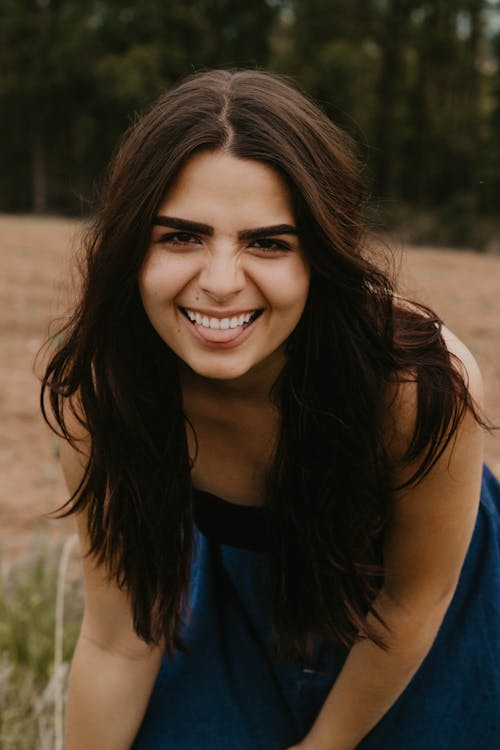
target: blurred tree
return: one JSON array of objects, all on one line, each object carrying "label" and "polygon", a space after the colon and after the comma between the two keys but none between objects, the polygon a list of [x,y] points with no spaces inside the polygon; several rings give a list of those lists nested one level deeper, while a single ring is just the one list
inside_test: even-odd
[{"label": "blurred tree", "polygon": [[4,0],[0,4],[0,107],[9,116],[0,123],[0,157],[4,166],[0,182],[0,207],[4,210],[32,209],[38,212],[54,209],[74,211],[105,163],[134,112],[143,108],[165,88],[182,76],[196,69],[220,65],[247,66],[265,66],[269,53],[269,35],[279,7],[264,0],[174,0],[143,0],[139,3],[108,0]]},{"label": "blurred tree", "polygon": [[375,179],[377,191],[383,196],[393,196],[397,190],[396,185],[397,164],[400,157],[400,135],[401,105],[404,100],[404,92],[406,59],[410,42],[412,14],[420,4],[414,0],[389,0],[376,4],[377,13],[374,28],[374,37],[380,51],[380,63],[377,84],[376,110],[374,114],[374,125],[373,142],[376,150],[374,160]]},{"label": "blurred tree", "polygon": [[87,107],[94,99],[90,62],[95,58],[98,42],[93,24],[92,4],[88,2],[43,0],[11,0],[0,5],[0,105],[8,115],[0,124],[0,156],[5,167],[0,184],[1,204],[4,209],[30,208],[41,213],[49,208],[52,197],[59,198],[59,180],[64,177],[67,163],[84,165],[86,142],[90,141],[93,122]]},{"label": "blurred tree", "polygon": [[87,196],[129,121],[164,89],[185,74],[205,67],[269,67],[293,76],[332,117],[357,137],[372,173],[376,195],[428,206],[451,204],[451,210],[493,208],[500,186],[500,93],[499,72],[500,42],[490,40],[493,9],[500,13],[500,0],[168,0],[128,0],[0,0],[0,103],[4,116],[0,122],[0,210],[89,210],[80,196]]},{"label": "blurred tree", "polygon": [[379,51],[374,43],[373,34],[375,11],[374,3],[363,0],[293,0],[290,7],[294,20],[292,29],[293,43],[287,59],[280,61],[288,65],[288,71],[298,78],[312,97],[321,102],[325,110],[338,122],[358,135],[370,133],[374,106],[374,92],[375,74],[379,64]]},{"label": "blurred tree", "polygon": [[480,108],[482,79],[479,66],[479,43],[481,35],[483,0],[433,0],[421,6],[414,22],[414,50],[413,79],[408,88],[406,139],[402,153],[404,166],[400,187],[405,197],[423,204],[441,202],[452,192],[467,193],[475,188],[476,164],[479,156],[480,138]]},{"label": "blurred tree", "polygon": [[488,114],[486,123],[487,133],[479,174],[480,186],[481,206],[487,210],[493,211],[498,215],[498,209],[500,190],[500,30],[491,39],[492,60],[491,62],[493,83],[490,95],[487,100]]}]

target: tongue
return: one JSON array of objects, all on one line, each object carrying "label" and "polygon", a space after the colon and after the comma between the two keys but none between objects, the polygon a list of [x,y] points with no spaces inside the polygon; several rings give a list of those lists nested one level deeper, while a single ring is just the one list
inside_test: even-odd
[{"label": "tongue", "polygon": [[206,341],[212,343],[223,343],[232,341],[244,330],[243,326],[238,326],[234,328],[222,329],[218,329],[206,328],[201,325],[195,324],[198,334]]}]

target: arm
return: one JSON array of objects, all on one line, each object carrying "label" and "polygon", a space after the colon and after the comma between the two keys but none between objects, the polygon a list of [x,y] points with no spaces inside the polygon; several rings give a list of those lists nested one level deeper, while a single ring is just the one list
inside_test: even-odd
[{"label": "arm", "polygon": [[[297,747],[303,750],[353,750],[390,708],[408,684],[429,651],[453,596],[472,534],[478,506],[482,465],[482,431],[468,412],[460,427],[456,438],[427,477],[416,487],[398,494],[394,499],[390,528],[385,541],[384,556],[386,580],[376,603],[377,609],[392,631],[388,634],[379,624],[380,633],[389,647],[384,651],[371,641],[362,641],[353,646],[343,667],[310,732]],[[396,415],[398,426],[395,455],[399,455],[411,432],[415,410],[415,387],[407,383],[402,389]],[[480,406],[482,394],[480,374],[471,356],[454,338],[448,342],[467,367],[471,394]],[[402,480],[413,467],[409,467],[397,478]]]},{"label": "arm", "polygon": [[[130,606],[127,595],[108,579],[104,570],[84,555],[89,547],[85,516],[79,515],[77,521],[83,559],[86,597],[84,617],[70,672],[67,709],[66,750],[126,750],[130,748],[142,720],[163,654],[162,646],[150,648],[134,633]],[[78,485],[83,469],[83,457],[63,442],[61,446],[62,463],[69,489],[72,493]]]}]

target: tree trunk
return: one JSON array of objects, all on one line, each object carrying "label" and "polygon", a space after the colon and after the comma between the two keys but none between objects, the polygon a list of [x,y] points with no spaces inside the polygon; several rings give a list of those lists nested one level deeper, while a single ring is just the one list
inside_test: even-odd
[{"label": "tree trunk", "polygon": [[477,167],[480,148],[480,122],[481,78],[479,70],[480,59],[480,49],[482,33],[482,19],[481,15],[484,5],[483,0],[472,0],[469,4],[470,32],[467,49],[468,57],[467,64],[468,114],[467,130],[469,142],[468,163],[465,178],[466,183],[465,188],[471,190],[476,190],[477,173]]},{"label": "tree trunk", "polygon": [[388,5],[383,23],[384,29],[380,41],[383,54],[379,82],[378,111],[376,131],[376,142],[378,150],[376,173],[377,187],[381,195],[388,196],[393,192],[394,188],[397,153],[397,125],[395,121],[396,115],[397,89],[401,73],[402,57],[405,41],[409,10],[408,5],[400,0],[392,0]]}]

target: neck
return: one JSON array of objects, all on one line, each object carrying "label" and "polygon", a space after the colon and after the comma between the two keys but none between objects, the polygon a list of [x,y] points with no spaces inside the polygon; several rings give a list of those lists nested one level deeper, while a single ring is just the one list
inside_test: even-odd
[{"label": "neck", "polygon": [[270,403],[271,391],[281,372],[285,361],[284,352],[279,351],[274,354],[272,360],[262,363],[251,371],[240,377],[226,380],[205,378],[199,375],[185,364],[181,362],[181,382],[184,389],[202,392],[207,396],[228,401]]}]

